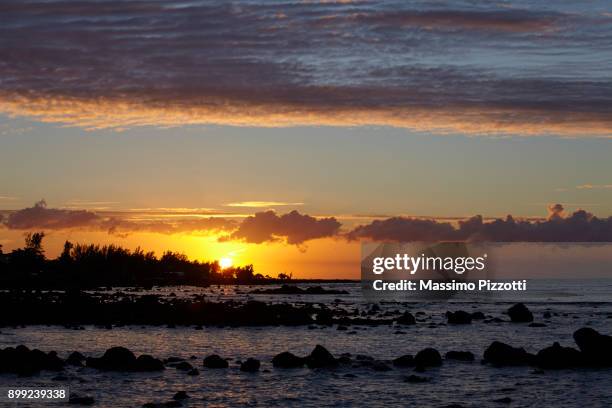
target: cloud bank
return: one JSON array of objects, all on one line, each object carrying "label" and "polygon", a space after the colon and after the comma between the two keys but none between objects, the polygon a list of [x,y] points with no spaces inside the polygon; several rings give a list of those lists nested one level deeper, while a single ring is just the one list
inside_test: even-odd
[{"label": "cloud bank", "polygon": [[168,0],[73,2],[61,0],[5,0],[0,6],[0,112],[88,128],[120,128],[149,125],[215,124],[245,126],[346,125],[386,125],[440,133],[459,132],[471,134],[545,134],[612,137],[612,84],[610,70],[612,23],[605,0],[583,5],[558,0],[547,2],[516,0],[513,6],[465,1],[311,2],[264,0],[256,3],[220,1],[178,3]]}]

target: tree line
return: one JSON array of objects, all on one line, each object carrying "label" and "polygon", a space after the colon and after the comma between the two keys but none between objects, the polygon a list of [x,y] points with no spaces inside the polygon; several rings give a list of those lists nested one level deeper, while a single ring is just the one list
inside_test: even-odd
[{"label": "tree line", "polygon": [[0,244],[0,287],[5,288],[23,287],[36,288],[48,288],[118,286],[137,286],[194,285],[201,286],[230,283],[247,284],[265,283],[291,280],[291,275],[281,273],[275,278],[255,272],[253,265],[221,268],[218,261],[204,262],[189,259],[185,254],[169,251],[164,252],[160,258],[152,252],[146,252],[139,247],[133,250],[116,245],[75,244],[69,241],[65,242],[62,253],[55,259],[47,259],[42,243],[45,236],[44,232],[27,233],[24,246],[5,254]]}]

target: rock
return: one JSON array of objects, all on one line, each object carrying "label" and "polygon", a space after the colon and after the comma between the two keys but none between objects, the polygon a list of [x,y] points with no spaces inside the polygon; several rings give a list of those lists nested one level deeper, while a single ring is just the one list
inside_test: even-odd
[{"label": "rock", "polygon": [[428,377],[424,377],[415,375],[411,375],[407,377],[405,377],[404,382],[413,383],[421,383],[428,382],[430,379]]},{"label": "rock", "polygon": [[414,356],[410,355],[404,355],[402,356],[397,358],[393,360],[393,365],[397,367],[411,367],[415,366]]},{"label": "rock", "polygon": [[442,359],[440,353],[436,350],[432,348],[425,348],[417,353],[414,359],[417,366],[426,367],[433,367],[442,365]]},{"label": "rock", "polygon": [[240,371],[249,372],[255,372],[259,371],[261,365],[259,360],[252,358],[248,358],[245,362],[241,363],[240,367]]},{"label": "rock", "polygon": [[445,354],[445,359],[449,359],[463,361],[474,361],[474,358],[475,360],[474,354],[468,351],[450,351]]},{"label": "rock", "polygon": [[187,375],[194,376],[196,376],[200,374],[199,370],[196,368],[194,368],[190,370],[187,373]]},{"label": "rock", "polygon": [[447,320],[449,324],[470,324],[472,321],[472,315],[469,313],[464,311],[458,310],[460,311],[453,312],[447,311],[446,314]]},{"label": "rock", "polygon": [[69,397],[69,404],[82,405],[93,405],[95,402],[94,398],[90,396],[79,396],[75,394],[73,394],[73,395]]},{"label": "rock", "polygon": [[30,376],[36,374],[42,370],[59,371],[63,369],[64,365],[64,361],[59,358],[55,352],[45,353],[37,349],[30,350],[25,345],[20,345],[16,347],[8,347],[0,351],[0,373],[4,372],[17,374],[21,376]]},{"label": "rock", "polygon": [[416,320],[414,316],[409,312],[405,311],[404,314],[397,319],[397,324],[404,325],[412,325],[416,324]]},{"label": "rock", "polygon": [[289,352],[283,352],[273,357],[272,362],[273,366],[279,368],[296,368],[303,367],[304,363],[305,363],[304,358],[298,357]]},{"label": "rock", "polygon": [[329,351],[320,345],[316,345],[310,355],[306,357],[305,361],[306,365],[310,368],[334,367],[338,365],[338,362]]},{"label": "rock", "polygon": [[533,362],[534,358],[533,354],[528,353],[522,348],[516,348],[501,342],[495,341],[484,351],[484,361],[495,366],[518,366],[531,364]]},{"label": "rock", "polygon": [[471,316],[473,320],[481,320],[485,319],[485,316],[483,312],[478,311],[476,312],[471,313]]},{"label": "rock", "polygon": [[563,347],[556,341],[552,346],[543,349],[538,352],[536,356],[536,363],[539,367],[555,369],[562,368],[571,368],[579,366],[583,364],[584,360],[581,352],[575,349],[568,347]]},{"label": "rock", "polygon": [[528,327],[537,328],[546,327],[547,325],[543,323],[539,323],[533,322],[529,324]]},{"label": "rock", "polygon": [[591,328],[581,328],[573,334],[574,339],[584,356],[586,363],[590,365],[605,366],[612,366],[612,337],[607,335],[603,335]]},{"label": "rock", "polygon": [[123,347],[112,347],[106,351],[102,357],[96,358],[91,357],[86,359],[86,366],[102,370],[113,371],[132,371],[136,362],[136,357],[131,351]]},{"label": "rock", "polygon": [[552,317],[551,313],[547,311],[548,312],[544,312],[543,314],[543,318],[546,319],[550,319]]},{"label": "rock", "polygon": [[512,399],[509,397],[504,397],[499,399],[493,400],[493,402],[499,403],[503,403],[507,404],[512,402]]},{"label": "rock", "polygon": [[181,361],[173,365],[177,370],[188,371],[193,369],[193,367],[189,362],[185,361]]},{"label": "rock", "polygon": [[531,311],[522,303],[517,303],[508,309],[507,313],[510,317],[511,321],[515,323],[526,322],[533,322],[533,315]]},{"label": "rock", "polygon": [[162,361],[153,357],[149,355],[143,354],[138,357],[135,362],[134,371],[148,372],[153,371],[160,371],[165,369],[164,365]]},{"label": "rock", "polygon": [[70,354],[66,360],[66,364],[68,365],[75,366],[83,366],[83,361],[85,360],[85,356],[82,354],[76,351],[75,351]]},{"label": "rock", "polygon": [[185,392],[187,391],[177,391],[173,397],[174,400],[182,400],[190,398],[190,396]]},{"label": "rock", "polygon": [[214,354],[204,358],[203,362],[203,366],[206,368],[213,369],[219,369],[228,368],[229,365],[227,361],[216,354]]},{"label": "rock", "polygon": [[393,369],[390,367],[385,363],[381,361],[374,361],[371,366],[371,367],[374,371],[383,372],[390,371]]}]

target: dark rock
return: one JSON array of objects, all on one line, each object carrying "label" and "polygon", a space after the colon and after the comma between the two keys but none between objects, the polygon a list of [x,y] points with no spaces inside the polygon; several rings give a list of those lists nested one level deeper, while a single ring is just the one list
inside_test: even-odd
[{"label": "dark rock", "polygon": [[402,316],[400,316],[397,320],[397,324],[404,325],[412,325],[416,324],[416,320],[414,316],[409,312],[405,311]]},{"label": "dark rock", "polygon": [[306,357],[305,361],[306,365],[310,368],[334,367],[338,365],[338,362],[329,351],[320,345],[316,345],[310,355]]},{"label": "dark rock", "polygon": [[64,361],[59,358],[55,352],[45,353],[37,349],[30,350],[26,346],[20,345],[16,347],[8,347],[0,351],[0,373],[4,372],[17,374],[21,376],[31,376],[43,370],[56,371],[62,370],[64,366]]},{"label": "dark rock", "polygon": [[533,315],[531,311],[522,303],[517,303],[508,309],[507,313],[510,317],[511,321],[515,323],[526,322],[533,322]]},{"label": "dark rock", "polygon": [[571,368],[579,366],[583,364],[584,360],[581,352],[575,349],[568,347],[563,347],[556,341],[552,346],[543,349],[538,352],[536,356],[536,364],[543,368],[549,368],[553,369],[558,368]]},{"label": "dark rock", "polygon": [[204,358],[203,362],[203,366],[206,368],[213,369],[219,369],[228,368],[229,365],[226,359],[221,358],[218,354],[214,354]]},{"label": "dark rock", "polygon": [[390,371],[393,369],[390,367],[385,363],[381,361],[374,361],[371,366],[371,367],[374,371],[383,372]]},{"label": "dark rock", "polygon": [[450,351],[445,354],[445,358],[448,359],[463,361],[474,361],[475,358],[473,353],[468,351]]},{"label": "dark rock", "polygon": [[588,365],[607,366],[612,366],[612,337],[607,335],[603,335],[591,328],[581,328],[574,333],[573,336],[576,343],[584,355],[585,361]]},{"label": "dark rock", "polygon": [[504,397],[499,399],[493,400],[493,402],[499,403],[503,403],[507,404],[512,402],[512,399],[509,397]]},{"label": "dark rock", "polygon": [[523,348],[515,348],[507,344],[495,341],[484,351],[484,361],[496,366],[518,366],[531,364],[534,360],[534,355],[526,352]]},{"label": "dark rock", "polygon": [[427,382],[431,379],[427,377],[418,376],[416,375],[411,375],[407,377],[405,377],[404,382],[413,383],[422,383]]},{"label": "dark rock", "polygon": [[528,327],[539,328],[544,327],[548,326],[547,325],[543,323],[539,323],[533,322],[528,325]]},{"label": "dark rock", "polygon": [[193,367],[190,363],[186,361],[182,361],[173,365],[177,370],[188,371],[193,369]]},{"label": "dark rock", "polygon": [[259,360],[252,358],[248,358],[245,362],[241,363],[240,367],[240,371],[249,372],[255,372],[259,371],[261,365]]},{"label": "dark rock", "polygon": [[187,391],[177,391],[173,397],[174,400],[182,400],[190,398],[190,396],[185,392]]},{"label": "dark rock", "polygon": [[442,359],[440,353],[436,350],[432,348],[425,348],[417,353],[414,359],[417,366],[428,367],[433,367],[442,365]]},{"label": "dark rock", "polygon": [[471,316],[473,320],[481,320],[485,319],[485,316],[483,312],[478,311],[476,312],[471,313]]},{"label": "dark rock", "polygon": [[447,311],[446,314],[447,320],[449,324],[470,324],[472,321],[472,315],[469,313],[464,311],[458,310],[460,311],[453,312]]},{"label": "dark rock", "polygon": [[544,312],[543,314],[543,318],[548,319],[550,319],[552,317],[551,313],[547,311],[548,312]]},{"label": "dark rock", "polygon": [[91,357],[86,359],[86,366],[102,370],[113,371],[132,371],[136,362],[136,357],[131,351],[123,347],[112,347],[106,351],[102,357],[98,358]]},{"label": "dark rock", "polygon": [[200,374],[199,370],[196,368],[194,368],[190,370],[186,373],[191,376],[196,376]]},{"label": "dark rock", "polygon": [[83,366],[83,361],[85,360],[85,356],[82,354],[76,351],[75,351],[70,354],[66,360],[66,364],[68,365],[75,366]]},{"label": "dark rock", "polygon": [[272,362],[273,366],[279,368],[294,368],[303,367],[304,363],[305,363],[304,358],[298,357],[293,354],[289,352],[283,352],[273,357]]},{"label": "dark rock", "polygon": [[73,394],[73,395],[69,397],[69,404],[82,405],[93,405],[95,402],[94,398],[89,396],[79,396],[75,394]]},{"label": "dark rock", "polygon": [[404,355],[393,360],[393,365],[397,367],[411,367],[415,366],[414,356],[410,355]]},{"label": "dark rock", "polygon": [[144,354],[139,356],[136,360],[134,367],[134,371],[148,372],[151,371],[160,371],[165,369],[164,365],[162,361],[153,357],[149,355]]}]

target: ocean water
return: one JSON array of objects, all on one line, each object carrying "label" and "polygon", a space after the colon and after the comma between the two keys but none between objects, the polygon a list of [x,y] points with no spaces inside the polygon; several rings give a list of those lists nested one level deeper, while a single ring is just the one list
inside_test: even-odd
[{"label": "ocean water", "polygon": [[[480,364],[482,353],[492,341],[497,340],[535,352],[558,341],[564,346],[576,347],[571,334],[580,327],[590,326],[605,334],[612,334],[612,280],[574,281],[532,281],[528,292],[520,294],[497,294],[491,297],[380,304],[381,310],[407,310],[427,320],[414,326],[405,327],[379,326],[352,326],[344,332],[332,327],[207,327],[203,329],[129,326],[108,330],[87,325],[83,331],[54,326],[5,327],[0,330],[0,347],[22,344],[46,351],[55,350],[63,358],[75,349],[88,356],[99,356],[109,347],[120,345],[127,347],[137,354],[148,353],[160,358],[197,356],[191,363],[200,369],[201,375],[193,377],[172,368],[156,373],[108,373],[86,368],[66,368],[67,381],[54,381],[55,373],[43,372],[35,377],[23,378],[8,374],[0,374],[0,387],[35,385],[69,386],[72,393],[94,396],[98,407],[138,407],[145,403],[169,401],[176,391],[185,390],[191,397],[182,404],[189,407],[278,406],[320,407],[325,406],[400,406],[439,407],[454,404],[470,407],[505,405],[493,401],[505,397],[511,398],[511,407],[597,407],[612,406],[612,369],[585,369],[549,370],[539,373],[530,367],[496,368]],[[336,369],[274,369],[270,362],[274,355],[287,350],[299,355],[307,355],[316,344],[321,344],[336,356],[342,353],[365,354],[381,360],[390,360],[405,354],[414,354],[426,347],[435,347],[442,355],[449,350],[470,351],[477,355],[474,362],[445,361],[441,367],[417,374],[431,378],[429,382],[416,384],[403,382],[404,377],[414,373],[412,369],[395,369],[380,373],[368,368],[341,367]],[[366,307],[358,284],[324,284],[327,288],[336,287],[348,290],[349,295],[248,295],[254,287],[236,286],[154,288],[151,292],[132,291],[136,294],[155,293],[165,296],[187,296],[204,292],[210,300],[251,299],[273,302],[316,303],[334,304],[348,310]],[[526,324],[473,322],[469,325],[444,325],[446,310],[481,311],[487,315],[507,319],[503,312],[517,300],[525,302],[535,315],[535,321],[545,323],[547,327],[530,327]],[[230,369],[212,370],[202,368],[202,358],[214,353],[230,359]],[[262,372],[244,373],[238,370],[237,360],[253,357],[262,360]],[[549,320],[541,316],[546,311],[553,313]],[[54,402],[43,405],[58,406],[66,403]],[[20,407],[42,405],[19,403]]]}]

